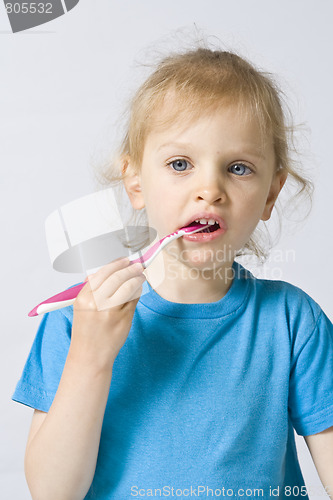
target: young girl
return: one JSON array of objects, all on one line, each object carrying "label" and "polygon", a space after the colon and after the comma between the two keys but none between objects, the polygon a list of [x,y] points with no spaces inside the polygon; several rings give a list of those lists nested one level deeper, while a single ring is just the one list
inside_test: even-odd
[{"label": "young girl", "polygon": [[298,182],[304,191],[309,186],[289,160],[287,129],[278,90],[273,80],[236,54],[201,48],[165,58],[134,96],[129,123],[120,156],[120,175],[134,210],[146,212],[149,225],[157,230],[159,239],[195,221],[214,224],[213,231],[181,237],[170,244],[144,274],[141,264],[130,264],[127,258],[115,260],[92,275],[72,306],[44,315],[13,399],[35,408],[26,451],[26,475],[33,500],[120,499],[155,497],[308,497],[295,448],[294,430],[305,438],[324,487],[333,488],[333,329],[330,321],[316,302],[300,289],[286,282],[257,279],[234,258],[249,250],[259,256],[264,252],[254,237],[259,220],[269,220],[276,200],[288,177]]}]

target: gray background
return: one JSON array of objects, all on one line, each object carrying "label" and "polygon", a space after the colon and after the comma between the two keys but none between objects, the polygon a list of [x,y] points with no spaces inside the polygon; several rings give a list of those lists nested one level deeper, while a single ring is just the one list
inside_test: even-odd
[{"label": "gray background", "polygon": [[[0,5],[0,44],[1,84],[0,100],[1,168],[2,285],[1,294],[1,424],[0,489],[3,500],[30,499],[23,472],[23,456],[32,410],[10,401],[40,320],[27,317],[27,312],[41,300],[80,280],[82,276],[57,273],[51,268],[44,235],[44,220],[51,212],[63,204],[90,193],[95,189],[92,165],[99,162],[114,145],[117,135],[119,115],[127,98],[147,71],[136,68],[136,61],[145,61],[148,47],[158,41],[164,50],[177,39],[176,29],[193,31],[194,23],[207,35],[215,35],[229,48],[235,48],[258,65],[278,74],[291,101],[296,120],[306,122],[309,130],[306,137],[304,163],[312,172],[317,186],[312,214],[297,230],[288,224],[271,262],[255,274],[286,280],[302,288],[318,302],[332,320],[333,314],[331,285],[332,271],[331,257],[333,248],[332,235],[332,83],[333,9],[331,0],[278,0],[228,1],[218,0],[120,1],[101,0],[95,1],[82,0],[71,12],[47,24],[24,33],[11,34],[4,7]],[[304,477],[313,499],[321,497],[322,493],[319,480],[303,439],[296,437]],[[287,250],[294,251],[294,259],[287,258]]]}]

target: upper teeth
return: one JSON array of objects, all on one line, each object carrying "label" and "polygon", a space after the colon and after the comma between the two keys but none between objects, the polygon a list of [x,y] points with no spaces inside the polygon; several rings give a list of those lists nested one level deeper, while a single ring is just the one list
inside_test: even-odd
[{"label": "upper teeth", "polygon": [[210,225],[218,224],[218,222],[213,219],[199,219],[194,221],[197,222],[201,224]]}]

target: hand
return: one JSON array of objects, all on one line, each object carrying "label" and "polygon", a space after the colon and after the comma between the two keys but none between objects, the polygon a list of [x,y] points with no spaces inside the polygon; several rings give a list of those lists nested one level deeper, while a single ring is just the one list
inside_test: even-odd
[{"label": "hand", "polygon": [[89,276],[86,284],[77,297],[74,303],[74,312],[71,347],[71,353],[83,355],[91,362],[112,364],[125,342],[129,332],[136,306],[142,291],[142,285],[146,278],[143,273],[144,269],[141,264],[131,264],[128,258],[116,260],[98,270],[95,274]]}]

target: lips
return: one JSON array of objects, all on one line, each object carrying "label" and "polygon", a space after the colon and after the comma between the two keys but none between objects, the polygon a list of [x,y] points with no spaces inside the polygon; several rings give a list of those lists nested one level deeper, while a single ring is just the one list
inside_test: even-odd
[{"label": "lips", "polygon": [[208,212],[201,212],[193,215],[182,227],[186,227],[199,223],[195,221],[199,221],[211,221],[209,222],[215,221],[215,224],[210,224],[210,227],[191,235],[186,235],[182,238],[189,241],[199,242],[210,241],[217,238],[226,232],[227,228],[227,224],[221,217],[214,213]]}]

